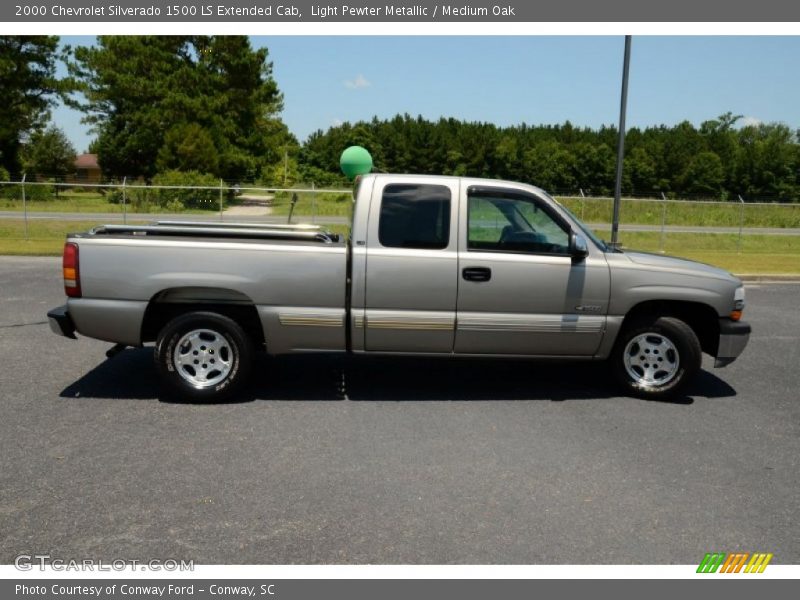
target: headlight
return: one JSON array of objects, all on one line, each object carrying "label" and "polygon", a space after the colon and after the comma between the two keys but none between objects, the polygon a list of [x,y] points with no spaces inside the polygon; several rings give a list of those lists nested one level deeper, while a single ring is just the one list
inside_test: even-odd
[{"label": "headlight", "polygon": [[740,286],[735,290],[734,297],[733,309],[730,314],[730,318],[736,321],[740,320],[745,306],[745,290],[744,286]]}]

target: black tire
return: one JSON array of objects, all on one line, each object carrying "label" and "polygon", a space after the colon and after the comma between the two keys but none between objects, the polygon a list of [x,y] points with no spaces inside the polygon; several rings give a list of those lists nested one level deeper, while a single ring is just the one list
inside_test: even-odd
[{"label": "black tire", "polygon": [[168,394],[183,400],[199,402],[221,402],[235,397],[247,382],[253,361],[254,349],[251,341],[240,326],[230,318],[216,313],[198,311],[179,316],[167,323],[158,335],[155,352],[155,361],[160,378]]},{"label": "black tire", "polygon": [[625,327],[620,334],[610,358],[614,375],[629,395],[647,399],[663,399],[675,396],[693,379],[701,368],[702,352],[699,341],[694,331],[685,322],[673,317],[652,317],[638,320]]}]

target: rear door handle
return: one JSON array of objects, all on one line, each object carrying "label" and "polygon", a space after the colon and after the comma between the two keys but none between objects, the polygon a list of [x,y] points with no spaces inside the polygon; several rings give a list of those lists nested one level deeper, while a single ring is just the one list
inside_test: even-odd
[{"label": "rear door handle", "polygon": [[484,282],[491,280],[491,269],[484,267],[467,267],[462,270],[462,277],[467,281]]}]

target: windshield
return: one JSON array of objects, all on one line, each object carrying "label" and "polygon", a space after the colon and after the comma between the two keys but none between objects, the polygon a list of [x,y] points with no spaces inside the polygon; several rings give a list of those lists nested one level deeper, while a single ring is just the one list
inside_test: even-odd
[{"label": "windshield", "polygon": [[572,217],[572,218],[579,227],[583,233],[585,235],[595,243],[599,248],[605,252],[611,251],[611,248],[600,238],[586,225],[567,207],[550,196],[550,199],[554,202]]}]

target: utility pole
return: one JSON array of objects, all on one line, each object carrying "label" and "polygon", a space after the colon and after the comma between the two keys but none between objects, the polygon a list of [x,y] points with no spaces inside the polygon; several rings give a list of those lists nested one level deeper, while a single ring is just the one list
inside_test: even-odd
[{"label": "utility pole", "polygon": [[618,139],[615,192],[614,197],[612,222],[611,243],[612,247],[618,247],[619,214],[620,206],[623,168],[626,112],[627,104],[628,83],[631,41],[631,36],[626,34],[625,40],[621,98]]}]

